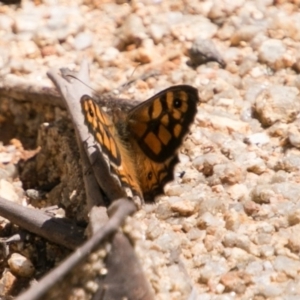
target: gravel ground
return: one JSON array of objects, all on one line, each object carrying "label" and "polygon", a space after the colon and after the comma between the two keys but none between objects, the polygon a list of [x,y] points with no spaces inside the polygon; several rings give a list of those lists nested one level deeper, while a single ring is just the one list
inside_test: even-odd
[{"label": "gravel ground", "polygon": [[[46,74],[50,67],[64,67],[77,68],[84,56],[91,62],[92,88],[100,92],[114,91],[116,95],[134,99],[146,99],[161,90],[175,84],[190,84],[198,88],[201,101],[194,125],[181,150],[180,157],[181,162],[176,169],[176,175],[186,172],[165,188],[165,195],[158,198],[155,205],[146,205],[131,219],[126,227],[135,241],[136,249],[157,299],[221,300],[234,299],[277,299],[294,300],[300,298],[300,239],[297,233],[300,228],[300,100],[299,96],[300,82],[300,4],[298,0],[216,1],[153,0],[135,1],[71,1],[38,0],[22,2],[19,7],[0,5],[0,86],[6,86],[14,82],[25,82],[34,86],[53,87]],[[0,144],[0,195],[26,205],[26,199],[14,165],[22,156],[22,145],[16,139],[9,144]],[[118,88],[127,81],[154,70],[159,74],[144,80],[138,80],[118,95]],[[203,53],[212,57],[215,61],[200,64]],[[0,126],[6,118],[0,114]]]}]

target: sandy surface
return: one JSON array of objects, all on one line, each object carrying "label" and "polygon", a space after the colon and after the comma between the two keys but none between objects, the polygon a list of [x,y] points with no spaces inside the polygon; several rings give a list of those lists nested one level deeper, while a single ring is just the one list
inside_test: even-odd
[{"label": "sandy surface", "polygon": [[[52,67],[67,67],[77,69],[84,56],[89,60],[93,88],[99,93],[113,91],[115,95],[135,99],[146,99],[163,89],[176,84],[190,84],[199,89],[200,103],[194,124],[180,151],[180,163],[176,169],[176,179],[165,188],[165,195],[157,198],[155,205],[146,205],[129,221],[128,228],[136,244],[136,249],[157,299],[225,299],[300,299],[300,241],[299,237],[300,221],[300,118],[300,75],[300,13],[298,1],[177,1],[115,1],[38,1],[23,1],[19,7],[0,5],[0,87],[22,83],[42,87],[53,87],[45,73]],[[1,97],[0,102],[0,129],[4,141],[0,146],[0,195],[26,206],[30,201],[24,192],[26,188],[19,178],[15,164],[27,153],[16,139],[9,143],[4,137],[3,127],[8,118],[14,118],[14,125],[22,124],[22,116],[17,108],[9,103],[9,99]],[[48,118],[54,122],[66,115],[57,108],[54,112],[40,110],[41,117],[32,128],[31,137],[36,140],[38,127]],[[136,81],[120,93],[120,86],[133,78],[138,78],[155,70],[157,75]],[[12,267],[1,261],[2,278],[12,276]],[[198,64],[203,53],[217,61]],[[65,199],[65,207],[72,197],[56,193]],[[20,252],[26,257],[26,252],[16,248],[11,252]],[[6,236],[5,226],[1,225],[2,236]],[[17,137],[12,133],[8,139]],[[2,218],[1,224],[8,224]]]}]

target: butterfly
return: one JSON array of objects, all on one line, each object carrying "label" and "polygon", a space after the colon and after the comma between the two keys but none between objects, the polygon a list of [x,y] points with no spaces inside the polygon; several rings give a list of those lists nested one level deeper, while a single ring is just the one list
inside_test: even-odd
[{"label": "butterfly", "polygon": [[177,152],[195,117],[199,100],[197,88],[187,85],[180,85],[167,88],[145,101],[134,107],[126,113],[120,112],[116,118],[111,118],[96,102],[92,97],[85,95],[80,100],[85,122],[100,152],[105,156],[111,175],[115,177],[121,187],[129,197],[136,196],[143,201],[149,202],[153,201],[157,195],[163,194],[163,189],[166,184],[174,179],[174,167],[179,161]]}]

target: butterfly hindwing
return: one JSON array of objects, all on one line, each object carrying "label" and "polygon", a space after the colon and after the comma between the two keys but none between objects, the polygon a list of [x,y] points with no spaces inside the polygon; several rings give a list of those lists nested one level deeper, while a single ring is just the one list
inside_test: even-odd
[{"label": "butterfly hindwing", "polygon": [[[141,180],[141,185],[143,192],[144,200],[147,202],[153,202],[157,195],[163,194],[165,185],[174,179],[174,172],[173,172],[175,165],[179,162],[177,154],[166,161],[162,163],[157,163],[152,161],[148,161],[148,162],[144,167],[147,173],[147,176],[143,176]],[[153,174],[150,177],[149,174]]]},{"label": "butterfly hindwing", "polygon": [[159,93],[132,109],[129,113],[127,119],[127,128],[129,139],[134,151],[138,156],[136,167],[145,201],[154,201],[155,196],[163,193],[163,189],[166,184],[174,179],[174,168],[178,161],[177,149],[182,143],[184,137],[187,133],[197,111],[197,104],[199,100],[197,89],[186,85],[182,85],[169,88]]},{"label": "butterfly hindwing", "polygon": [[159,93],[131,110],[128,117],[128,130],[134,137],[142,150],[152,161],[161,163],[165,161],[173,155],[181,144],[185,135],[188,133],[189,125],[193,122],[197,109],[197,104],[199,100],[197,89],[186,85],[180,85],[171,87]]}]

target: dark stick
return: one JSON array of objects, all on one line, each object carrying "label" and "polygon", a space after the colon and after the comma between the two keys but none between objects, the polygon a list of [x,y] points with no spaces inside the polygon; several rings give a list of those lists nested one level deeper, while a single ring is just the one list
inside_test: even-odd
[{"label": "dark stick", "polygon": [[84,242],[83,229],[76,226],[76,225],[66,221],[66,220],[59,218],[54,218],[44,213],[37,209],[27,208],[13,202],[0,197],[0,215],[8,219],[13,223],[50,241],[63,246],[69,249],[75,249]]},{"label": "dark stick", "polygon": [[124,222],[126,217],[133,214],[136,210],[135,205],[130,201],[126,199],[121,199],[112,203],[114,212],[112,216],[106,224],[99,230],[87,241],[70,256],[56,268],[47,275],[40,280],[39,283],[32,286],[25,292],[23,294],[16,298],[16,300],[26,300],[30,299],[33,300],[40,299],[54,284],[60,282],[67,273],[90,254],[94,250],[105,240],[110,236],[116,232]]}]

